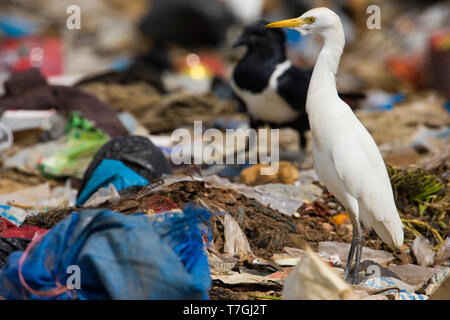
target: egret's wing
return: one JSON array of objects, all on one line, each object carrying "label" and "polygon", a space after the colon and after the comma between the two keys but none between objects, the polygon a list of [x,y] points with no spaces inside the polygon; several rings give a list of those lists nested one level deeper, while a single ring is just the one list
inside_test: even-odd
[{"label": "egret's wing", "polygon": [[358,200],[360,218],[366,226],[373,227],[383,241],[390,245],[400,247],[403,242],[403,226],[397,211],[389,178],[384,162],[375,143],[370,135],[360,122],[349,121],[346,125],[353,126],[353,135],[349,135],[340,140],[344,142],[334,145],[331,150],[333,162],[339,178],[352,197]]},{"label": "egret's wing", "polygon": [[335,145],[332,149],[332,158],[339,177],[349,193],[363,205],[365,210],[373,216],[377,221],[389,221],[393,211],[397,215],[390,182],[384,162],[375,143],[367,131],[365,130],[360,130],[356,136],[349,137],[347,145]]}]

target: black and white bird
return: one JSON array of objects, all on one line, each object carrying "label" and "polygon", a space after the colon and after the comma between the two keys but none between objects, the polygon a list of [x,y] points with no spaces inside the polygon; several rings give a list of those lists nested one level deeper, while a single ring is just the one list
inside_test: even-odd
[{"label": "black and white bird", "polygon": [[231,85],[233,90],[246,106],[251,120],[251,127],[257,129],[260,125],[268,124],[273,128],[290,127],[298,131],[300,136],[300,148],[304,151],[306,145],[305,132],[309,130],[308,118],[305,109],[306,97],[312,70],[302,70],[296,67],[287,59],[285,46],[286,38],[284,31],[277,29],[266,29],[267,21],[259,21],[247,26],[237,40],[233,43],[233,47],[246,46],[247,52],[235,67],[232,74]]},{"label": "black and white bird", "polygon": [[[310,128],[307,114],[305,110],[307,93],[313,69],[299,69],[288,60],[286,53],[286,34],[280,29],[270,29],[266,28],[267,21],[259,21],[245,27],[238,39],[233,43],[233,47],[246,46],[247,51],[234,68],[230,83],[234,92],[245,104],[251,121],[250,126],[255,129],[262,125],[267,124],[273,128],[290,127],[299,132],[300,140],[300,163],[304,155],[307,142],[304,135]],[[341,98],[351,105],[364,97],[358,93],[339,94]]]}]

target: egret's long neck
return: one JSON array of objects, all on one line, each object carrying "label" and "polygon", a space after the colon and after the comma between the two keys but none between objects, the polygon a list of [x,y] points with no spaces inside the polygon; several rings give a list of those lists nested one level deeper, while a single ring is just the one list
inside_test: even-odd
[{"label": "egret's long neck", "polygon": [[311,79],[308,91],[308,100],[314,100],[307,104],[307,111],[309,114],[309,108],[313,108],[315,100],[319,100],[325,96],[338,96],[335,77],[338,70],[340,60],[345,44],[345,38],[342,26],[339,24],[336,28],[330,29],[325,32],[321,35],[323,39],[323,47],[317,59]]}]

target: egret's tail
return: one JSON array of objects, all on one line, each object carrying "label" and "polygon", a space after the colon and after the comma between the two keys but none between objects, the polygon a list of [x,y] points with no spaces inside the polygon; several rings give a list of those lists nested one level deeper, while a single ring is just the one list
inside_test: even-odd
[{"label": "egret's tail", "polygon": [[372,226],[375,231],[380,238],[387,244],[394,247],[399,248],[402,246],[404,239],[403,224],[398,216],[393,220],[388,222],[382,221],[374,221]]},{"label": "egret's tail", "polygon": [[394,212],[389,215],[389,220],[382,221],[376,220],[372,214],[369,215],[367,211],[360,207],[360,217],[362,221],[365,226],[373,228],[382,241],[391,246],[398,248],[402,246],[404,239],[403,225],[399,216],[396,209],[390,210]]}]

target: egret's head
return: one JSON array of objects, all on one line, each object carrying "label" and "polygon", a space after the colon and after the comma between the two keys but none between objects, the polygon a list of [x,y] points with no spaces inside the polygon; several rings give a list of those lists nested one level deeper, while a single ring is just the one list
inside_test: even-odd
[{"label": "egret's head", "polygon": [[315,33],[324,35],[328,31],[332,30],[341,29],[342,27],[340,19],[336,13],[329,9],[324,7],[312,9],[306,12],[297,18],[279,21],[268,24],[266,28],[280,28],[285,27],[297,30],[303,35],[310,33]]}]

